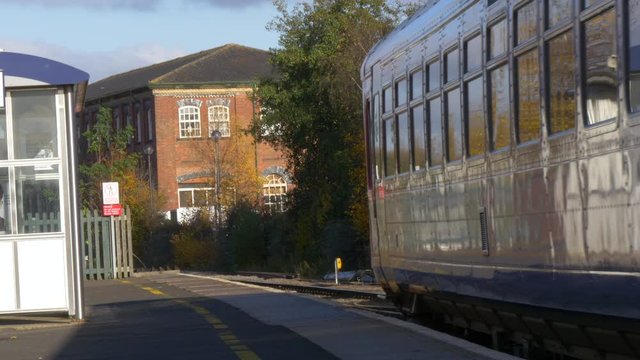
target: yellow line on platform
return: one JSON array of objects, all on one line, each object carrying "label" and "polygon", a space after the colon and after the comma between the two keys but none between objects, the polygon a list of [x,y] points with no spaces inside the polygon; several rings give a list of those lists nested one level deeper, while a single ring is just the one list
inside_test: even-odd
[{"label": "yellow line on platform", "polygon": [[[222,322],[223,321],[213,314],[207,309],[183,299],[171,299],[171,301],[189,308],[199,315],[201,315],[208,323],[212,325],[214,329],[219,330],[217,333],[220,338],[236,355],[241,360],[261,360],[259,356],[255,353],[247,346],[241,343],[241,342],[234,333],[230,331],[228,326]],[[155,288],[136,285],[138,287],[154,295],[167,297],[168,295],[161,291]],[[119,281],[125,284],[132,284],[132,282],[125,280],[121,280]]]}]

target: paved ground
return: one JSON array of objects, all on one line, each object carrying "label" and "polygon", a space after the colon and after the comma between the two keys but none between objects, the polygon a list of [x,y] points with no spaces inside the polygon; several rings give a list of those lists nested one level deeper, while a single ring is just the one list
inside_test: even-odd
[{"label": "paved ground", "polygon": [[337,359],[501,359],[510,357],[427,330],[414,329],[408,324],[352,311],[334,303],[292,294],[244,286],[221,279],[165,273],[122,281],[118,280],[86,282],[87,321],[73,323],[60,318],[47,322],[21,323],[18,318],[0,320],[0,360],[48,359],[126,359]]}]

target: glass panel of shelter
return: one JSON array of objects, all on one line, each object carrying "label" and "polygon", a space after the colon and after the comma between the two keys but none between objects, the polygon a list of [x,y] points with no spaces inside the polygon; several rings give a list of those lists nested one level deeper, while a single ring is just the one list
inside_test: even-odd
[{"label": "glass panel of shelter", "polygon": [[50,233],[63,231],[60,216],[61,201],[60,194],[60,166],[58,129],[64,121],[66,112],[64,95],[56,89],[44,89],[42,90],[14,90],[7,93],[9,101],[6,108],[0,114],[0,162],[10,160],[0,165],[0,234]]}]

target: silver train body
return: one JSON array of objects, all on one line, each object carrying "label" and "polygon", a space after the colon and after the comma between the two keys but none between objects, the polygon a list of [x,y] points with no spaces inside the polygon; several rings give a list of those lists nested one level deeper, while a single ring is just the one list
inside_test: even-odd
[{"label": "silver train body", "polygon": [[[435,0],[380,41],[369,53],[362,66],[363,98],[367,146],[372,267],[386,292],[407,310],[438,313],[452,323],[490,333],[505,332],[524,339],[541,339],[578,357],[582,348],[596,348],[596,352],[640,356],[640,175],[640,1]],[[557,121],[554,116],[571,118],[570,122]],[[438,64],[440,71],[433,71],[429,64]],[[528,54],[533,62],[523,61]],[[468,66],[480,63],[476,70]]]}]

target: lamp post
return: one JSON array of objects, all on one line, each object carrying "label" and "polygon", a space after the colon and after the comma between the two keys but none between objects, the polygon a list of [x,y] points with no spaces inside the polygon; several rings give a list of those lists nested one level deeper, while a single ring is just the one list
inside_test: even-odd
[{"label": "lamp post", "polygon": [[152,183],[151,162],[151,156],[154,152],[154,148],[152,143],[148,143],[144,146],[143,151],[146,156],[147,154],[148,174],[148,179],[149,185],[150,191],[152,187]]},{"label": "lamp post", "polygon": [[[151,156],[154,152],[154,146],[150,143],[146,143],[143,149],[143,154],[147,155],[148,173],[149,198],[151,215],[149,225],[149,241],[147,246],[151,246],[153,235],[153,231],[155,216],[156,213],[154,207],[154,197],[152,185],[151,159]],[[143,262],[143,267],[146,268],[146,267]]]},{"label": "lamp post", "polygon": [[221,179],[219,148],[219,141],[221,137],[221,132],[218,130],[213,130],[211,133],[211,137],[214,142],[214,154],[215,188],[215,207],[216,227],[216,231],[220,231],[220,210],[221,212],[220,203],[220,177]]}]

